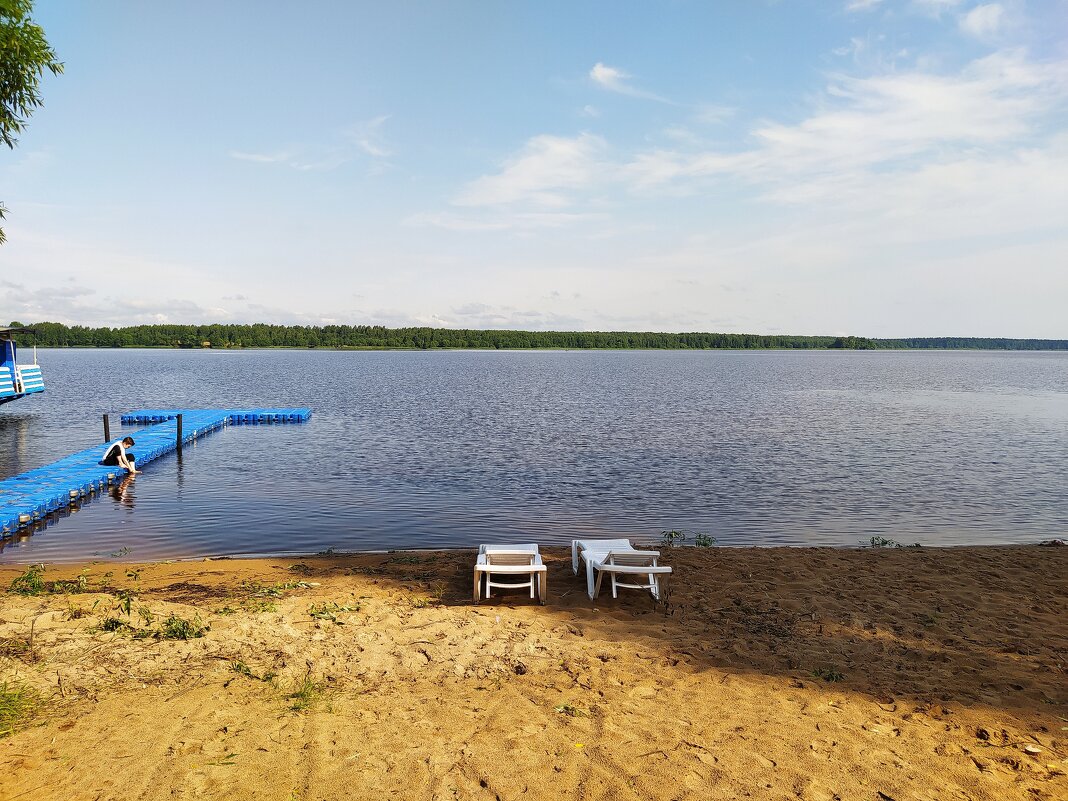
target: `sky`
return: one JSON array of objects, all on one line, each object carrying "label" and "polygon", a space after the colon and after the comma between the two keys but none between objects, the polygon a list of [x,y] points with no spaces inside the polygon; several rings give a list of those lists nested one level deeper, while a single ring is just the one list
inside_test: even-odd
[{"label": "sky", "polygon": [[0,247],[0,318],[91,325],[239,322],[584,330],[707,331],[836,335],[1068,337],[1068,0],[948,0],[500,2],[182,2],[37,0],[34,15],[65,65],[65,74],[43,79],[44,106],[31,118],[16,150],[0,152],[0,198],[8,208],[7,244]]}]

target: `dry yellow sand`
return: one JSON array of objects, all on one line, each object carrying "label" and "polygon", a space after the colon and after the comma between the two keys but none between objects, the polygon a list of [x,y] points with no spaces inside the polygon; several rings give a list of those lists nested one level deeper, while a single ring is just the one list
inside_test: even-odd
[{"label": "dry yellow sand", "polygon": [[[0,743],[1,799],[504,799],[894,799],[969,799],[1055,801],[1068,798],[1068,547],[874,550],[792,549],[678,549],[665,555],[676,571],[665,605],[638,593],[590,602],[563,549],[548,549],[550,599],[543,608],[515,595],[474,606],[469,599],[472,553],[402,553],[345,557],[87,566],[89,593],[0,597],[0,680],[30,684],[41,693],[39,717]],[[120,589],[129,592],[133,628],[157,628],[170,613],[209,624],[205,637],[185,641],[135,638],[129,631],[101,632],[105,617],[127,621]],[[50,568],[44,579],[74,579],[83,567]],[[0,586],[6,587],[22,568],[3,567]]]}]

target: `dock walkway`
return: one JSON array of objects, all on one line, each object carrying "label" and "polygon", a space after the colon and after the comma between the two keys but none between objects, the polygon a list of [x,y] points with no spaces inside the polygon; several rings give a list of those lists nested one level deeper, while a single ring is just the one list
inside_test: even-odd
[{"label": "dock walkway", "polygon": [[[55,462],[0,481],[0,537],[12,536],[20,529],[41,521],[49,514],[66,507],[120,479],[125,472],[122,468],[100,465],[105,443],[70,455]],[[227,425],[250,424],[303,423],[310,418],[312,410],[305,408],[280,409],[154,410],[141,410],[122,415],[121,422],[125,425],[148,424],[147,428],[136,431],[136,445],[133,450],[138,468],[177,449],[177,415],[182,414],[182,443],[188,443]]]}]

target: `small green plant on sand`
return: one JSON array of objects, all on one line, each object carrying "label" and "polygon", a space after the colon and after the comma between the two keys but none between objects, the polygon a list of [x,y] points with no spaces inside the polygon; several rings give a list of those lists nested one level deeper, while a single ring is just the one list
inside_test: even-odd
[{"label": "small green plant on sand", "polygon": [[253,677],[254,675],[248,665],[239,660],[235,660],[230,663],[230,667],[233,672],[249,677]]},{"label": "small green plant on sand", "polygon": [[84,593],[89,591],[88,578],[87,572],[83,571],[73,581],[57,581],[52,584],[51,593],[61,594],[77,594]]},{"label": "small green plant on sand", "polygon": [[22,727],[33,717],[40,704],[40,696],[35,690],[23,684],[4,682],[0,684],[0,738],[6,737]]},{"label": "small green plant on sand", "polygon": [[861,545],[873,548],[899,548],[903,547],[900,543],[892,539],[880,536],[872,536],[867,543],[861,542]]},{"label": "small green plant on sand", "polygon": [[13,658],[17,658],[28,661],[33,661],[35,656],[33,650],[30,646],[29,642],[19,639],[4,637],[0,637],[0,657]]},{"label": "small green plant on sand", "polygon": [[237,674],[256,680],[266,682],[270,682],[274,679],[276,674],[270,671],[260,675],[255,674],[247,664],[239,660],[233,660],[230,664],[230,669]]},{"label": "small green plant on sand", "polygon": [[290,703],[290,710],[296,712],[303,712],[311,709],[322,700],[326,687],[325,683],[313,680],[309,674],[305,676],[302,682],[293,692],[286,696]]},{"label": "small green plant on sand", "polygon": [[172,614],[162,622],[159,630],[155,634],[156,638],[172,640],[186,640],[203,637],[207,629],[198,615],[191,620]]},{"label": "small green plant on sand", "polygon": [[322,620],[328,620],[338,625],[343,625],[344,621],[338,619],[338,613],[351,612],[359,611],[360,607],[358,604],[354,607],[350,606],[342,606],[335,603],[324,603],[318,604],[313,604],[308,608],[308,613],[313,619]]},{"label": "small green plant on sand", "polygon": [[11,582],[10,589],[13,593],[24,595],[33,596],[41,594],[45,589],[43,578],[45,568],[43,564],[32,565],[22,574],[18,576]]},{"label": "small green plant on sand", "polygon": [[117,599],[116,601],[115,610],[120,612],[128,617],[131,615],[133,601],[135,596],[130,592],[126,590],[119,590],[116,595]]},{"label": "small green plant on sand", "polygon": [[846,678],[839,670],[832,668],[817,668],[812,671],[812,675],[816,678],[822,679],[827,682],[841,682]]},{"label": "small green plant on sand", "polygon": [[554,707],[554,712],[569,717],[583,717],[586,715],[582,711],[570,704],[566,703]]},{"label": "small green plant on sand", "polygon": [[694,546],[704,548],[712,547],[716,542],[716,538],[710,535],[703,533],[696,533],[694,536]]},{"label": "small green plant on sand", "polygon": [[118,633],[131,632],[133,630],[129,623],[117,617],[110,616],[103,619],[99,625],[99,630],[105,632]]},{"label": "small green plant on sand", "polygon": [[661,538],[660,543],[662,547],[668,548],[672,548],[681,543],[686,539],[686,534],[680,530],[666,530],[661,532]]}]

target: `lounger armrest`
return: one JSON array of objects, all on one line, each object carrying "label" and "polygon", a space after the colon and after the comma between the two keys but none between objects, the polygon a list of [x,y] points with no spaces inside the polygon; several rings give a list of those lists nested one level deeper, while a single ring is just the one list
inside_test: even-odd
[{"label": "lounger armrest", "polygon": [[539,563],[535,564],[521,565],[496,565],[479,561],[475,566],[475,571],[479,572],[501,574],[529,574],[535,572],[547,572],[547,566]]},{"label": "lounger armrest", "polygon": [[[526,567],[539,565],[543,564],[540,554],[534,553],[527,551],[512,552],[502,551],[494,551],[487,553],[481,553],[477,555],[476,564],[492,564],[494,559],[515,557],[520,566]],[[496,566],[503,566],[505,563],[498,562]]]},{"label": "lounger armrest", "polygon": [[606,563],[595,563],[595,568],[599,571],[609,573],[650,574],[669,574],[673,572],[671,566],[654,566],[650,565],[646,566],[634,565],[617,565],[604,562]]}]

